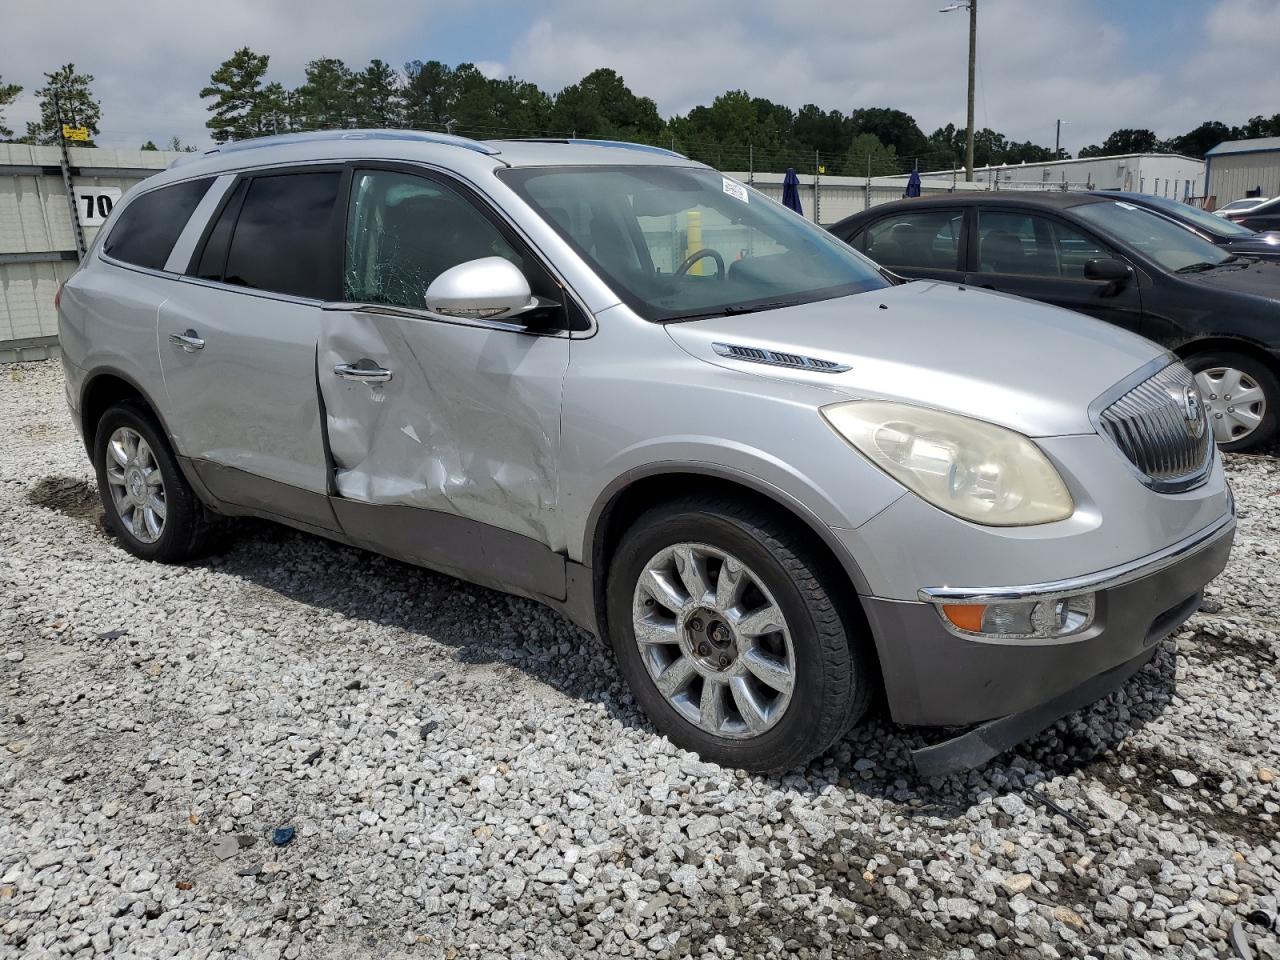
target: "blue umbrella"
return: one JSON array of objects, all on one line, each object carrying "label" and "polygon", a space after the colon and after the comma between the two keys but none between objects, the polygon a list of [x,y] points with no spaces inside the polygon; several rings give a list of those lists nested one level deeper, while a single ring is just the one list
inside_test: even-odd
[{"label": "blue umbrella", "polygon": [[783,183],[782,196],[782,204],[803,217],[803,211],[799,193],[799,180],[794,167],[789,167],[786,172]]},{"label": "blue umbrella", "polygon": [[919,197],[921,194],[921,182],[919,174],[917,170],[913,170],[906,185],[905,196],[909,198],[912,197]]}]

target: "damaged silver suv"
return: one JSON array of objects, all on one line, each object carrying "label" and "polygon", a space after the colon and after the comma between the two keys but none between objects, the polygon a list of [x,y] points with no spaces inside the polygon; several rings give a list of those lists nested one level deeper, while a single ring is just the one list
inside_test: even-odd
[{"label": "damaged silver suv", "polygon": [[718,763],[760,771],[797,766],[832,746],[881,693],[898,723],[973,728],[915,753],[917,768],[932,774],[978,764],[1122,683],[1196,607],[1202,587],[1224,567],[1235,529],[1232,501],[1192,377],[1153,343],[1071,312],[946,283],[900,281],[818,228],[737,181],[668,151],[614,142],[482,142],[415,132],[350,131],[282,136],[221,146],[143,182],[117,208],[81,267],[58,293],[68,403],[96,468],[106,519],[124,547],[141,559],[176,563],[207,549],[220,517],[255,515],[544,602],[610,642],[640,707],[669,739]]}]

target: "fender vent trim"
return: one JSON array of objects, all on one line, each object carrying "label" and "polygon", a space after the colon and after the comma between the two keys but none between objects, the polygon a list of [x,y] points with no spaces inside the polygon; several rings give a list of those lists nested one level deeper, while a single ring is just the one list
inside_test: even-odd
[{"label": "fender vent trim", "polygon": [[787,352],[776,351],[760,347],[719,342],[713,342],[713,349],[718,355],[739,360],[794,369],[808,370],[812,372],[832,374],[846,372],[851,369],[850,365],[838,363],[830,360],[805,356]]}]

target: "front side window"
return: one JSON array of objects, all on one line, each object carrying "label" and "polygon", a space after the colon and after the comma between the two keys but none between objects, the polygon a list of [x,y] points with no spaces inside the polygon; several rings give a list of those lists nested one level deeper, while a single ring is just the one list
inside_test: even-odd
[{"label": "front side window", "polygon": [[1111,252],[1083,233],[1057,220],[1025,212],[980,210],[978,224],[978,255],[980,272],[989,273],[1083,279],[1085,265],[1089,260],[1111,258]]},{"label": "front side window", "polygon": [[333,172],[295,173],[255,177],[249,184],[234,227],[221,280],[226,283],[265,291],[324,300],[332,294],[333,213],[339,188],[340,173]]},{"label": "front side window", "polygon": [[1106,201],[1079,205],[1072,208],[1071,212],[1097,229],[1103,236],[1112,238],[1144,255],[1166,270],[1177,273],[1188,273],[1211,269],[1231,259],[1232,255],[1184,228],[1151,212],[1121,201]]},{"label": "front side window", "polygon": [[877,221],[866,230],[866,253],[874,260],[887,266],[949,270],[957,270],[963,212],[951,210],[920,210],[900,212]]},{"label": "front side window", "polygon": [[499,256],[525,270],[521,256],[505,239],[496,226],[462,195],[441,182],[397,171],[356,171],[352,181],[351,201],[347,219],[345,264],[343,274],[344,296],[347,301],[387,304],[422,309],[427,286],[444,271],[470,260]]},{"label": "front side window", "polygon": [[668,321],[755,311],[844,296],[889,285],[876,268],[831,234],[729,178],[705,168],[650,166],[516,168],[498,174],[577,251],[632,309],[649,320]]},{"label": "front side window", "polygon": [[131,264],[158,270],[163,269],[178,239],[195,209],[214,181],[211,177],[180,183],[150,191],[131,201],[121,213],[104,244],[103,251],[107,256]]}]

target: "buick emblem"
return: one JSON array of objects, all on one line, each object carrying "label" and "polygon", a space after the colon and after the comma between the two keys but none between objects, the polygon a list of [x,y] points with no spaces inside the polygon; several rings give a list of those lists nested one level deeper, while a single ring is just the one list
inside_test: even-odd
[{"label": "buick emblem", "polygon": [[1204,421],[1202,417],[1202,403],[1199,393],[1195,388],[1188,386],[1182,389],[1180,395],[1175,395],[1174,399],[1179,405],[1191,436],[1198,438],[1204,431]]}]

